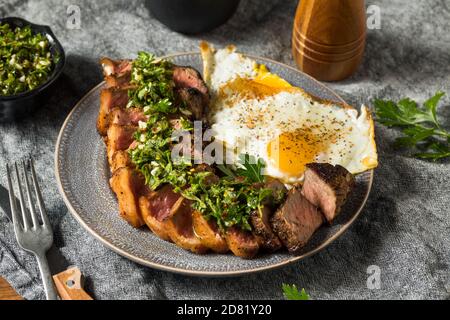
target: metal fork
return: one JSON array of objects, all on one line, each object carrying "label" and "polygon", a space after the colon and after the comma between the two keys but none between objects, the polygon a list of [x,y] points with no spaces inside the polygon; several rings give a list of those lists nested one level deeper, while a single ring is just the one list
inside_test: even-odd
[{"label": "metal fork", "polygon": [[[7,165],[7,176],[8,180],[10,204],[16,238],[20,246],[26,251],[34,254],[37,259],[47,299],[50,300],[57,300],[57,296],[47,260],[46,253],[53,244],[53,233],[52,228],[45,210],[34,167],[34,162],[31,158],[26,161],[22,161],[22,166],[21,170],[25,180],[25,185],[28,201],[29,209],[27,210],[24,198],[20,175],[17,163],[14,163],[14,170],[9,171],[11,166]],[[12,172],[10,171],[15,171],[16,181],[16,188],[19,192],[20,211],[16,205],[16,198],[14,194]],[[29,174],[27,168],[28,166],[31,173],[31,177],[34,187],[34,196],[40,215],[36,212],[31,190]]]}]

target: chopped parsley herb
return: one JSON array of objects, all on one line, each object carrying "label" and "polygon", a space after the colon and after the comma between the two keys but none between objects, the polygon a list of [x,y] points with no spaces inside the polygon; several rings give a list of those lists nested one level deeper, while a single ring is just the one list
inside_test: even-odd
[{"label": "chopped parsley herb", "polygon": [[192,176],[189,181],[190,187],[185,190],[180,190],[183,196],[193,201],[193,208],[203,213],[207,219],[214,219],[220,228],[225,229],[236,225],[245,230],[252,230],[249,220],[251,214],[256,211],[261,212],[264,204],[270,200],[274,203],[279,203],[284,199],[284,194],[273,192],[273,190],[256,185],[256,181],[252,181],[244,175],[240,175],[239,169],[235,171],[227,167],[232,175],[223,177],[212,183],[208,183],[208,178],[211,174],[207,172],[203,172]]},{"label": "chopped parsley herb", "polygon": [[49,42],[45,35],[41,34],[34,34],[29,26],[13,29],[7,24],[0,24],[0,96],[9,96],[18,94],[35,89],[45,82],[51,73],[58,58],[51,55]]},{"label": "chopped parsley herb", "polygon": [[135,133],[136,148],[130,151],[131,160],[143,175],[146,183],[153,191],[165,184],[170,184],[175,191],[192,201],[192,207],[200,212],[208,219],[213,219],[222,230],[234,226],[238,226],[244,230],[252,230],[249,219],[252,212],[261,210],[264,204],[270,199],[277,203],[281,202],[284,194],[275,194],[272,190],[264,188],[260,185],[266,181],[262,171],[265,165],[262,160],[257,160],[248,155],[242,155],[237,168],[223,166],[219,168],[226,173],[222,178],[214,177],[211,172],[198,170],[192,164],[190,159],[172,159],[171,147],[174,143],[172,136],[174,130],[169,121],[168,114],[180,113],[179,119],[182,129],[188,132],[193,131],[193,122],[182,117],[184,106],[175,105],[172,75],[172,64],[164,60],[156,60],[151,54],[140,52],[138,57],[132,64],[132,84],[136,86],[129,90],[130,101],[129,106],[143,108],[149,120],[144,124],[140,124],[140,129]]},{"label": "chopped parsley herb", "polygon": [[172,72],[172,64],[166,60],[158,60],[151,54],[144,52],[139,52],[137,59],[133,61],[133,65],[131,77],[131,84],[136,86],[136,89],[129,90],[130,101],[127,107],[142,107],[156,112],[167,113],[175,113],[177,109],[174,103]]}]

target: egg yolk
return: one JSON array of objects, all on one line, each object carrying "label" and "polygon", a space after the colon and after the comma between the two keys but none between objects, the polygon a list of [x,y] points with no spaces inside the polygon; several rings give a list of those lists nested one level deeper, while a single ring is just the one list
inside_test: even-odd
[{"label": "egg yolk", "polygon": [[256,82],[270,87],[279,89],[290,88],[292,87],[287,81],[274,74],[270,73],[265,66],[266,65],[260,65],[257,69],[257,75],[254,80]]},{"label": "egg yolk", "polygon": [[299,130],[295,132],[289,132],[283,133],[273,140],[268,143],[267,151],[270,162],[283,173],[293,177],[300,177],[306,169],[306,165],[315,161],[320,152],[325,150],[325,143],[310,131],[306,130]]}]

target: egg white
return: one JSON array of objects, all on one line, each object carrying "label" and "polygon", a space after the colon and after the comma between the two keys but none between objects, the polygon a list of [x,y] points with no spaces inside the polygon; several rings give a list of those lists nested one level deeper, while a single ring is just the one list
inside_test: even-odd
[{"label": "egg white", "polygon": [[[374,139],[374,124],[369,110],[363,105],[359,116],[357,110],[350,107],[322,101],[313,98],[302,90],[282,84],[282,88],[275,88],[269,94],[257,95],[248,94],[253,90],[251,81],[244,81],[250,87],[238,87],[230,85],[240,78],[248,80],[261,78],[261,69],[256,62],[236,52],[232,46],[216,51],[210,44],[202,43],[201,48],[204,64],[205,80],[212,92],[213,98],[209,117],[216,140],[222,141],[227,148],[234,156],[234,162],[240,154],[249,154],[266,161],[266,174],[290,184],[300,183],[303,179],[303,172],[293,173],[280,170],[268,153],[268,144],[282,134],[307,129],[315,138],[323,140],[324,144],[311,162],[323,162],[341,165],[354,174],[374,168],[378,165],[376,146]],[[266,82],[262,88],[269,90],[271,86],[279,86],[280,80],[275,83]],[[270,74],[274,79],[282,79]]]}]

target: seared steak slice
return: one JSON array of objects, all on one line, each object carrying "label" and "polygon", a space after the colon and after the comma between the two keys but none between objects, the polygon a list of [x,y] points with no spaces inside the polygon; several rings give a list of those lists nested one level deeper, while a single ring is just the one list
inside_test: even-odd
[{"label": "seared steak slice", "polygon": [[111,165],[113,155],[118,151],[127,150],[134,140],[133,136],[137,129],[137,126],[124,126],[113,124],[108,128],[106,142],[107,146],[107,154],[109,162]]},{"label": "seared steak slice", "polygon": [[145,187],[143,179],[135,170],[125,167],[123,167],[115,171],[110,181],[110,186],[118,198],[120,214],[126,221],[134,227],[138,228],[145,224],[141,214],[139,204],[139,196]]},{"label": "seared steak slice", "polygon": [[127,167],[134,168],[134,166],[131,161],[130,157],[127,151],[121,150],[114,152],[111,158],[110,168],[113,173],[117,170],[123,167]]},{"label": "seared steak slice", "polygon": [[110,124],[110,117],[109,115],[112,109],[116,107],[121,108],[125,108],[129,101],[128,92],[126,89],[109,88],[101,90],[100,105],[100,109],[97,121],[97,130],[102,136],[106,135],[108,128]]},{"label": "seared steak slice", "polygon": [[319,210],[313,205],[302,195],[300,191],[294,188],[289,193],[285,202],[279,210],[275,213],[271,219],[272,228],[290,252],[295,252],[302,248],[308,241],[314,233],[323,223],[323,217]]},{"label": "seared steak slice", "polygon": [[272,252],[277,250],[282,247],[281,241],[279,239],[274,233],[270,224],[270,219],[272,215],[272,212],[270,208],[265,205],[261,211],[261,215],[259,211],[256,211],[251,214],[250,221],[253,227],[253,233],[257,237],[262,248]]},{"label": "seared steak slice", "polygon": [[305,179],[302,192],[303,194],[311,203],[320,208],[329,223],[331,223],[340,212],[350,193],[355,184],[355,180],[352,174],[343,167],[339,165],[334,166],[330,164],[322,163],[307,164],[307,169],[305,173]]},{"label": "seared steak slice", "polygon": [[168,221],[174,212],[174,208],[175,206],[179,207],[179,201],[181,196],[173,191],[173,188],[169,185],[165,185],[156,191],[148,191],[144,196],[139,199],[139,203],[144,221],[147,225],[156,235],[165,240],[171,240],[169,233],[170,226]]},{"label": "seared steak slice", "polygon": [[144,113],[142,109],[138,108],[113,108],[110,113],[110,124],[122,125],[128,125],[137,126],[140,121],[145,122],[147,121],[147,117]]},{"label": "seared steak slice", "polygon": [[192,118],[196,120],[202,119],[205,106],[204,103],[204,96],[198,89],[194,88],[180,88],[175,90],[177,98],[181,101],[178,103],[184,103],[188,110],[192,111]]},{"label": "seared steak slice", "polygon": [[130,84],[131,78],[131,72],[126,72],[126,73],[116,76],[107,76],[106,75],[105,80],[107,87],[114,87],[127,88],[131,88],[134,87]]},{"label": "seared steak slice", "polygon": [[203,245],[207,247],[213,251],[217,253],[225,253],[229,250],[226,241],[222,236],[216,222],[211,219],[207,220],[200,211],[194,211],[192,215],[193,221],[193,228],[195,235],[199,238]]},{"label": "seared steak slice", "polygon": [[209,91],[200,73],[195,69],[191,67],[175,66],[173,72],[173,78],[176,88],[193,88],[198,90],[202,95],[205,106],[209,105],[210,96],[209,95]]},{"label": "seared steak slice", "polygon": [[103,71],[103,73],[105,77],[110,76],[119,76],[123,74],[131,71],[132,65],[132,61],[130,60],[113,60],[105,57],[100,60],[100,61]]},{"label": "seared steak slice", "polygon": [[152,232],[160,238],[166,241],[171,241],[169,234],[168,235],[167,221],[160,221],[155,217],[155,213],[151,212],[151,195],[141,196],[139,199],[139,205],[141,212],[143,218],[145,223]]},{"label": "seared steak slice", "polygon": [[250,232],[246,231],[234,226],[227,229],[225,236],[228,246],[232,253],[237,256],[242,258],[249,259],[254,258],[257,254],[259,250],[259,246],[257,238]]},{"label": "seared steak slice", "polygon": [[172,187],[169,185],[165,185],[153,193],[150,198],[150,209],[153,215],[157,220],[162,221],[167,220],[173,213],[173,208],[178,202],[182,195],[174,192]]},{"label": "seared steak slice", "polygon": [[176,210],[172,209],[171,213],[171,217],[167,221],[168,229],[168,233],[171,239],[175,244],[184,249],[188,250],[192,252],[201,254],[207,252],[208,248],[202,244],[201,240],[195,235],[193,228],[193,220],[192,216],[193,212],[190,201],[184,199],[184,201],[180,202]]}]

